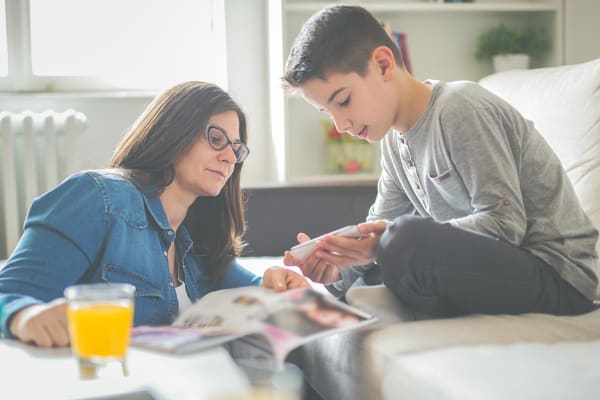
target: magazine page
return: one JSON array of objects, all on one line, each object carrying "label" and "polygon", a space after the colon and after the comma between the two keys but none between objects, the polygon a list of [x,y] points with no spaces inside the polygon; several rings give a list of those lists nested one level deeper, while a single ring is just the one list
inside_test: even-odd
[{"label": "magazine page", "polygon": [[264,328],[263,323],[254,319],[253,316],[264,311],[267,305],[278,301],[279,295],[272,291],[259,287],[246,287],[242,288],[227,289],[211,292],[196,302],[179,316],[171,326],[139,326],[132,329],[131,344],[135,346],[173,353],[186,353],[225,343],[242,336],[257,332],[261,332]]},{"label": "magazine page", "polygon": [[132,346],[173,353],[187,353],[226,343],[246,334],[223,327],[187,327],[167,325],[168,326],[140,326],[133,328],[130,341]]},{"label": "magazine page", "polygon": [[181,314],[171,326],[150,327],[146,326],[133,328],[131,341],[133,345],[171,352],[180,353],[194,351],[239,339],[238,343],[230,345],[234,357],[256,359],[263,363],[269,359],[276,365],[282,365],[289,351],[313,339],[336,332],[357,328],[375,321],[372,316],[339,301],[332,296],[309,289],[297,289],[279,293],[260,287],[246,287],[221,290],[209,293]]},{"label": "magazine page", "polygon": [[[278,364],[282,364],[288,353],[295,348],[303,344],[321,337],[335,333],[358,328],[376,321],[376,318],[364,312],[339,301],[333,296],[309,289],[296,289],[278,294],[281,300],[253,316],[264,324],[262,331],[269,340]],[[240,339],[246,341],[251,341],[254,346],[258,346],[253,337]]]}]

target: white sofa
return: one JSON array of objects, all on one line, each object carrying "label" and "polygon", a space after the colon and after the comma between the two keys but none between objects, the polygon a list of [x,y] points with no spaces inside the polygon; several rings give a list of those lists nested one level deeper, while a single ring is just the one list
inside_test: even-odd
[{"label": "white sofa", "polygon": [[[600,399],[600,310],[584,315],[572,317],[559,317],[540,314],[512,315],[477,315],[448,319],[414,321],[415,317],[384,286],[352,289],[347,296],[347,302],[380,316],[382,324],[362,331],[332,336],[305,346],[298,356],[308,382],[324,399],[461,399]],[[491,75],[479,81],[482,85],[505,99],[533,121],[559,156],[574,186],[583,207],[600,229],[600,59],[581,64],[533,70],[516,70]]]}]

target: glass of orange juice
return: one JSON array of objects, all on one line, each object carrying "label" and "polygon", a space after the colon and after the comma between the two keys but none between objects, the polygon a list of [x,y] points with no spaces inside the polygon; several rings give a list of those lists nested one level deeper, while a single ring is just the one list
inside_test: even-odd
[{"label": "glass of orange juice", "polygon": [[97,374],[97,368],[115,360],[120,363],[123,375],[127,375],[126,357],[133,320],[135,287],[129,284],[121,283],[100,283],[69,286],[64,293],[68,303],[67,311],[69,331],[72,351],[77,358],[81,378],[94,378]]}]

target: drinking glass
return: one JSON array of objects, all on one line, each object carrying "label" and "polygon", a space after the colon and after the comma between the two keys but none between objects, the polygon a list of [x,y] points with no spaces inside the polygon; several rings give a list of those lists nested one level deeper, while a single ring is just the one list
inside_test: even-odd
[{"label": "drinking glass", "polygon": [[249,379],[251,386],[250,392],[234,396],[224,396],[218,397],[218,400],[301,400],[303,391],[303,374],[299,367],[289,363],[285,363],[281,368],[275,369],[266,368],[257,364],[253,360],[237,359],[236,362]]},{"label": "drinking glass", "polygon": [[71,348],[78,361],[80,375],[82,379],[96,378],[98,367],[114,361],[120,363],[123,376],[128,374],[126,363],[126,353],[128,348],[133,320],[135,287],[129,284],[98,283],[100,284],[87,284],[71,286],[65,289],[64,293],[67,300],[67,311]]}]

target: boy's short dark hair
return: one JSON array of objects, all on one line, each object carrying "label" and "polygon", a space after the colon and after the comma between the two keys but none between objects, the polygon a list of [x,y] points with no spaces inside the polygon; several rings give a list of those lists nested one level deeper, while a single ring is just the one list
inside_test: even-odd
[{"label": "boy's short dark hair", "polygon": [[298,87],[314,77],[324,79],[326,74],[331,72],[346,73],[354,72],[363,77],[366,73],[368,62],[374,49],[382,45],[390,48],[398,65],[403,66],[403,61],[398,48],[378,21],[366,9],[356,6],[333,5],[323,9],[312,16],[305,22],[290,51],[282,79],[285,86]]}]

